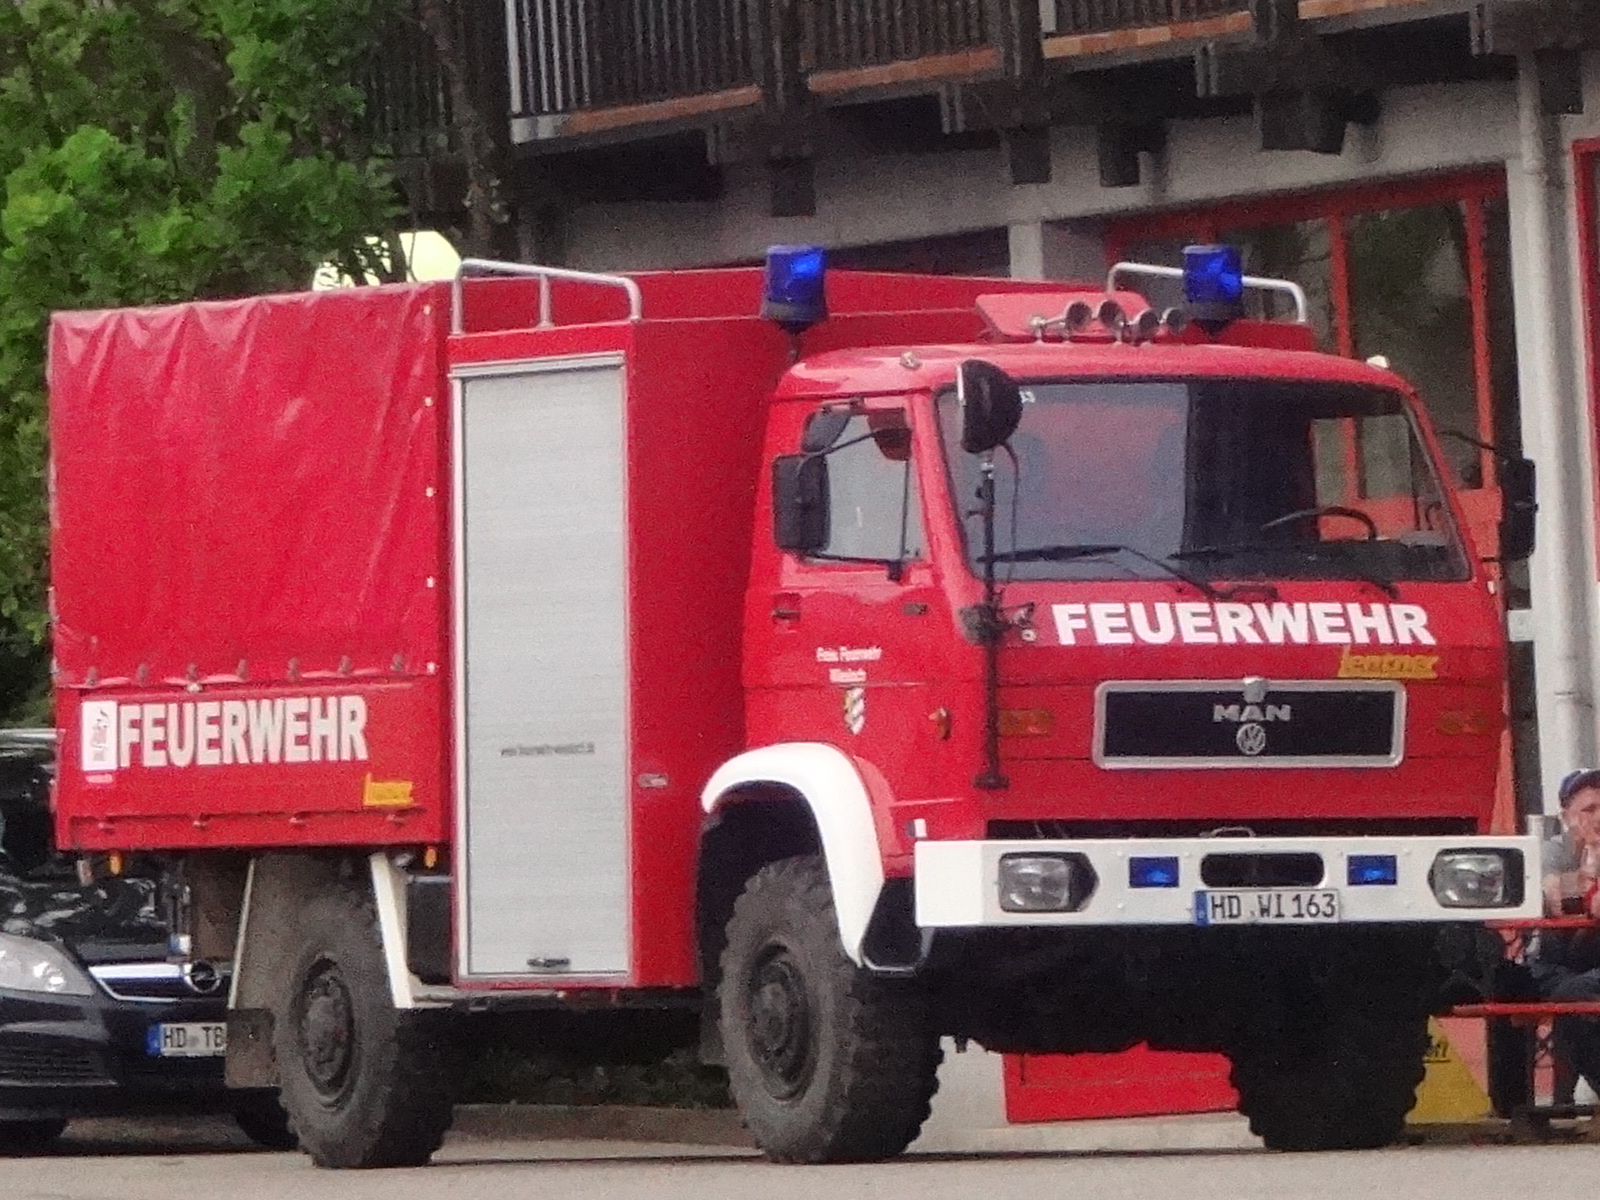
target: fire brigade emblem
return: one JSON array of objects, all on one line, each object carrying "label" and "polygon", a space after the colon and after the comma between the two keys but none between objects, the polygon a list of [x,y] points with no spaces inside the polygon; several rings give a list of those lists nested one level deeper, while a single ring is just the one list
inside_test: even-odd
[{"label": "fire brigade emblem", "polygon": [[842,701],[843,716],[844,724],[851,733],[857,735],[861,733],[865,724],[865,690],[860,687],[853,687],[844,691]]},{"label": "fire brigade emblem", "polygon": [[1254,721],[1239,726],[1236,732],[1236,744],[1241,753],[1247,756],[1257,756],[1266,749],[1267,737],[1264,726]]}]

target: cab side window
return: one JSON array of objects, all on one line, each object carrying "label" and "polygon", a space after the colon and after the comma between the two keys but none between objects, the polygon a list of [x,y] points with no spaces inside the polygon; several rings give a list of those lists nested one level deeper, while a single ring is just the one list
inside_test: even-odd
[{"label": "cab side window", "polygon": [[[814,556],[818,559],[864,559],[886,561],[905,561],[922,557],[924,546],[920,502],[911,460],[911,433],[903,412],[893,410],[853,414],[825,452],[828,463],[828,541]],[[812,420],[827,419],[826,413]]]}]

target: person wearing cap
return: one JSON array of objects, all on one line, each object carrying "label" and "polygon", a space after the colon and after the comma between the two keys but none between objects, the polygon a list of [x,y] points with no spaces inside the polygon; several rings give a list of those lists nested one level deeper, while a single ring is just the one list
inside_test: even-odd
[{"label": "person wearing cap", "polygon": [[[1600,922],[1600,768],[1587,768],[1570,772],[1558,786],[1562,831],[1544,842],[1542,849],[1542,876],[1547,915],[1588,916]],[[1541,998],[1554,1001],[1600,1001],[1600,928],[1593,929],[1543,930],[1527,961]],[[1564,1015],[1552,1023],[1556,1058],[1600,1092],[1600,1019]]]},{"label": "person wearing cap", "polygon": [[1562,780],[1558,789],[1562,829],[1561,834],[1547,840],[1542,846],[1542,871],[1546,909],[1550,916],[1586,914],[1600,918],[1600,799],[1600,768],[1585,768],[1570,772]]}]

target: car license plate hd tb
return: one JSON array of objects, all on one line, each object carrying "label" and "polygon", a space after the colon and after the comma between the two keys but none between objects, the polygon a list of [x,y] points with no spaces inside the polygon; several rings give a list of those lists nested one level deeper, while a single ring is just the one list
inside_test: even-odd
[{"label": "car license plate hd tb", "polygon": [[226,1023],[158,1023],[148,1027],[146,1041],[147,1053],[154,1057],[214,1057],[226,1054]]}]

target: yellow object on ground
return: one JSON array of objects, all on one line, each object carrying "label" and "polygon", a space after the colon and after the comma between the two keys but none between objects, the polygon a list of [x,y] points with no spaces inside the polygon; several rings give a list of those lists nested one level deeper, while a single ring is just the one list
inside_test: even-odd
[{"label": "yellow object on ground", "polygon": [[1417,1103],[1406,1119],[1412,1124],[1428,1124],[1477,1121],[1489,1116],[1490,1104],[1487,1095],[1467,1065],[1451,1045],[1437,1021],[1430,1020],[1425,1078],[1417,1090]]}]

